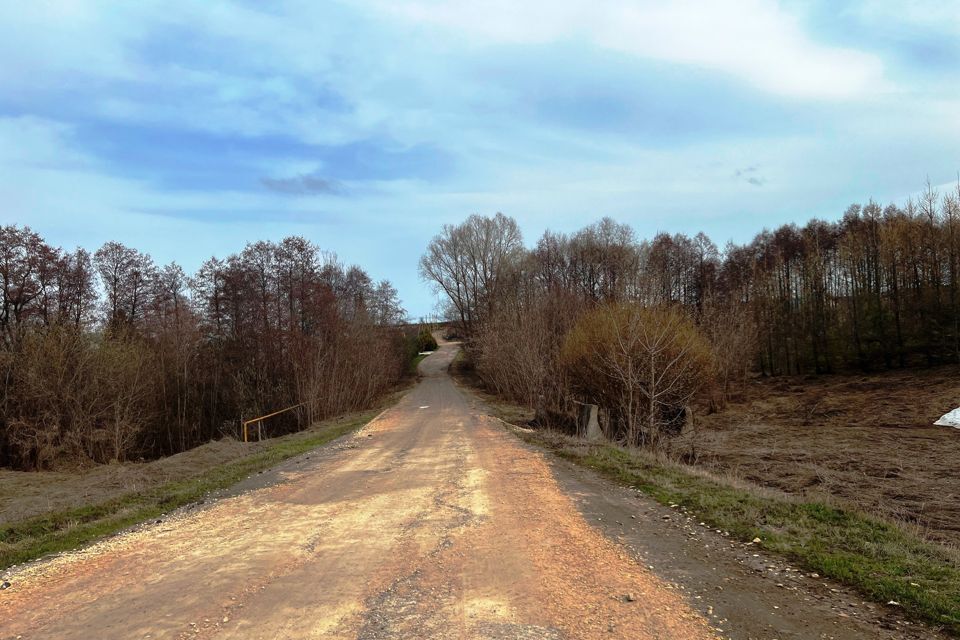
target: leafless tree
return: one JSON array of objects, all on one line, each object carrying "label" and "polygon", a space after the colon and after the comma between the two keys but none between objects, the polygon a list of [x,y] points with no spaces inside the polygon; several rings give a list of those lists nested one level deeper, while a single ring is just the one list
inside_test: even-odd
[{"label": "leafless tree", "polygon": [[471,335],[483,318],[491,315],[499,299],[501,290],[510,272],[523,253],[522,236],[516,221],[500,213],[492,217],[473,215],[460,225],[445,225],[441,234],[433,238],[420,262],[420,276],[446,294],[455,309],[465,333]]},{"label": "leafless tree", "polygon": [[155,281],[155,267],[151,258],[147,255],[116,242],[108,242],[94,254],[93,263],[101,279],[101,284],[106,294],[105,309],[106,324],[113,329],[128,328],[133,326],[141,320],[149,295],[149,288]]},{"label": "leafless tree", "polygon": [[[107,243],[91,258],[83,249],[69,254],[46,245],[36,233],[17,227],[0,228],[0,278],[4,303],[0,316],[4,339],[0,349],[0,465],[33,468],[176,453],[223,434],[223,425],[240,417],[307,401],[311,411],[302,415],[286,414],[270,425],[274,435],[302,427],[307,421],[367,406],[405,374],[409,349],[396,323],[404,315],[395,290],[387,281],[376,284],[359,267],[345,268],[304,238],[255,243],[222,260],[209,259],[191,279],[175,263],[157,269],[149,256],[118,243]],[[99,301],[94,284],[94,264],[105,296]],[[103,311],[98,324],[91,313],[98,305]]]}]

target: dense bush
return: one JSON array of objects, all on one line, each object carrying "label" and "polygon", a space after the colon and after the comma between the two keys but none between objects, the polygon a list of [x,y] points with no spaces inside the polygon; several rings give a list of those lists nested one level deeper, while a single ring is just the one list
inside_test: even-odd
[{"label": "dense bush", "polygon": [[585,314],[564,339],[561,360],[572,388],[582,401],[602,406],[609,417],[609,436],[629,444],[656,444],[665,435],[682,427],[688,405],[704,383],[713,367],[711,346],[691,320],[676,307],[644,307],[634,303],[602,306]]},{"label": "dense bush", "polygon": [[497,394],[535,408],[541,423],[550,422],[545,415],[562,413],[571,409],[565,369],[560,365],[560,351],[564,337],[576,320],[582,306],[574,297],[557,292],[555,296],[545,297],[521,310],[505,306],[494,313],[468,344],[468,354],[484,384]]},{"label": "dense bush", "polygon": [[462,341],[465,337],[459,323],[453,322],[446,326],[443,331],[443,336],[446,341]]},{"label": "dense bush", "polygon": [[767,375],[833,372],[960,362],[960,186],[942,195],[929,186],[917,201],[883,207],[874,202],[849,207],[837,223],[814,219],[802,227],[792,224],[760,232],[750,243],[719,248],[705,235],[659,234],[648,240],[637,239],[631,227],[606,218],[571,234],[545,232],[532,248],[524,248],[516,222],[500,214],[490,217],[470,216],[461,225],[446,225],[421,259],[421,275],[449,299],[449,311],[479,377],[492,391],[535,408],[543,423],[575,414],[575,398],[598,403],[609,416],[614,436],[628,442],[654,443],[682,422],[686,404],[701,387],[699,400],[709,411],[725,404],[751,370]]},{"label": "dense bush", "polygon": [[437,351],[438,344],[432,333],[428,327],[422,327],[418,333],[416,340],[416,345],[418,353]]},{"label": "dense bush", "polygon": [[732,385],[750,368],[767,375],[839,372],[960,362],[960,186],[942,194],[929,187],[917,200],[884,207],[872,201],[849,207],[836,222],[813,219],[803,226],[792,224],[761,232],[749,243],[718,248],[706,235],[660,234],[646,240],[637,238],[630,227],[607,218],[570,234],[545,232],[532,247],[524,249],[515,223],[501,215],[483,219],[473,215],[460,225],[448,226],[431,243],[421,262],[421,274],[450,300],[451,314],[468,345],[486,330],[483,325],[502,321],[506,312],[511,320],[498,331],[541,337],[511,323],[536,316],[547,298],[574,300],[577,306],[633,301],[647,306],[680,305],[707,334],[714,346],[718,381],[712,403],[723,402]]},{"label": "dense bush", "polygon": [[46,331],[25,333],[17,353],[6,352],[6,394],[9,408],[4,421],[7,442],[17,466],[28,468],[53,467],[57,461],[99,460],[104,461],[121,459],[137,445],[142,437],[142,430],[158,416],[155,391],[160,381],[152,361],[152,353],[140,342],[85,334],[74,328],[55,326]]}]

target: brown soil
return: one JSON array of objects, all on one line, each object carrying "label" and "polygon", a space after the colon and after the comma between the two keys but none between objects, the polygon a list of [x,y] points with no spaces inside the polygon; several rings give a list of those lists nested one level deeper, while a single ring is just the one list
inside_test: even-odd
[{"label": "brown soil", "polygon": [[0,593],[0,639],[12,638],[424,638],[553,639],[582,638],[683,639],[730,638],[934,639],[943,637],[921,625],[911,625],[894,611],[866,603],[848,591],[699,525],[689,514],[659,506],[647,498],[560,462],[513,437],[489,414],[483,402],[457,390],[444,372],[454,350],[448,345],[420,365],[426,377],[394,407],[353,436],[291,460],[239,484],[228,497],[189,508],[84,549],[20,567],[4,577],[11,585]]},{"label": "brown soil", "polygon": [[671,445],[674,452],[704,468],[790,493],[837,499],[868,511],[906,523],[931,540],[960,546],[960,478],[955,467],[960,457],[960,430],[931,425],[939,416],[960,405],[960,372],[955,366],[934,369],[858,376],[834,376],[758,380],[748,384],[741,397],[722,412],[697,416],[696,427]]}]

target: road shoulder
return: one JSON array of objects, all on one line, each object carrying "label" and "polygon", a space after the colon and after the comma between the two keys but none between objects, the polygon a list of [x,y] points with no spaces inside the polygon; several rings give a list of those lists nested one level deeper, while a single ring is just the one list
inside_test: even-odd
[{"label": "road shoulder", "polygon": [[607,537],[623,545],[637,562],[644,564],[685,594],[689,602],[728,638],[747,640],[753,638],[940,639],[946,636],[906,619],[892,608],[869,602],[858,592],[798,568],[778,556],[765,552],[756,545],[737,541],[703,525],[694,515],[682,509],[664,506],[632,489],[615,484],[591,471],[550,455],[549,460],[558,484],[569,495],[584,518]]}]

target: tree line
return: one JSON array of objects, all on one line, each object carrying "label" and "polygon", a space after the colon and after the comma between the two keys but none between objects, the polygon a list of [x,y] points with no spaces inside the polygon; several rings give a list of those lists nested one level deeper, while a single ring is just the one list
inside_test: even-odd
[{"label": "tree line", "polygon": [[420,263],[421,276],[446,295],[449,316],[462,327],[470,362],[491,389],[537,408],[546,419],[572,415],[575,403],[605,398],[612,430],[619,439],[650,443],[682,419],[686,405],[695,395],[714,408],[724,403],[737,383],[751,370],[764,375],[835,373],[960,362],[960,187],[942,195],[929,186],[919,200],[883,207],[874,202],[849,207],[838,221],[812,220],[802,227],[793,223],[759,233],[751,242],[719,247],[705,235],[663,234],[640,240],[629,226],[607,218],[571,234],[546,231],[531,248],[524,245],[517,222],[505,215],[471,216],[459,225],[448,225],[432,240]]},{"label": "tree line", "polygon": [[147,253],[110,241],[93,254],[81,249],[70,252],[50,245],[28,227],[0,227],[0,340],[0,403],[0,465],[26,469],[47,468],[60,463],[97,463],[178,453],[222,435],[237,435],[237,421],[303,402],[304,408],[270,421],[273,433],[292,430],[319,418],[367,407],[406,373],[412,347],[398,327],[406,315],[390,282],[375,282],[360,267],[347,267],[302,237],[290,237],[278,242],[256,242],[223,259],[210,258],[191,276],[175,263],[158,267]]}]

